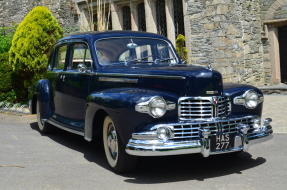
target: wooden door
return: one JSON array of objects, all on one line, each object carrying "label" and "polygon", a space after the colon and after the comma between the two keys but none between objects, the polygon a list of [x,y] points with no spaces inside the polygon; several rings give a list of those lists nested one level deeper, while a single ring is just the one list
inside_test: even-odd
[{"label": "wooden door", "polygon": [[281,78],[281,82],[284,83],[286,83],[287,81],[287,26],[283,26],[285,27],[280,27],[278,28],[279,42],[280,61]]}]

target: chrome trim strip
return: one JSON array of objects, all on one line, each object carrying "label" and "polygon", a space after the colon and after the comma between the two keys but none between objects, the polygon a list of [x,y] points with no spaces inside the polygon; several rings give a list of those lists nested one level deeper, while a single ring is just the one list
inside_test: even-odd
[{"label": "chrome trim strip", "polygon": [[200,153],[201,151],[201,146],[199,141],[194,141],[192,142],[184,143],[176,145],[174,144],[170,145],[167,143],[161,146],[137,146],[128,144],[126,147],[126,153],[137,156],[157,156],[176,155],[183,154]]},{"label": "chrome trim strip", "polygon": [[84,139],[90,142],[91,140],[92,142],[92,139],[86,136],[85,135]]},{"label": "chrome trim strip", "polygon": [[138,79],[134,79],[122,78],[111,78],[103,77],[99,77],[99,81],[106,82],[112,82],[127,83],[138,83]]},{"label": "chrome trim strip", "polygon": [[70,129],[62,126],[52,121],[47,119],[47,120],[44,121],[47,122],[53,125],[54,125],[54,126],[69,132],[79,135],[84,136],[84,132],[82,132]]},{"label": "chrome trim strip", "polygon": [[132,74],[116,73],[94,73],[91,75],[101,76],[105,76],[122,77],[129,77],[146,78],[151,78],[166,79],[183,80],[187,79],[186,78],[182,76],[174,76],[158,75],[152,75],[136,74]]}]

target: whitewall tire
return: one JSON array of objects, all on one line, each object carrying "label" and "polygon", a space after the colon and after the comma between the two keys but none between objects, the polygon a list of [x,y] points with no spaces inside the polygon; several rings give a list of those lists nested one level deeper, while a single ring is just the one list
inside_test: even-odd
[{"label": "whitewall tire", "polygon": [[116,171],[120,173],[121,172],[125,172],[133,170],[136,166],[137,161],[137,157],[133,156],[130,155],[125,152],[125,147],[121,139],[113,122],[109,116],[105,116],[107,117],[104,119],[103,128],[103,138],[104,148],[107,160],[110,166]]}]

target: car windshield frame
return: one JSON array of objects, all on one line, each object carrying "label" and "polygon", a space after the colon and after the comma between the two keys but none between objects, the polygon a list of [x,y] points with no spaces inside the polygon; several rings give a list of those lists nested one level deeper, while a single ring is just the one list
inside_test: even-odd
[{"label": "car windshield frame", "polygon": [[[163,39],[157,38],[147,37],[131,36],[127,36],[125,37],[113,37],[103,38],[99,39],[94,42],[94,46],[96,53],[96,57],[98,64],[105,67],[106,66],[116,66],[123,65],[128,66],[135,65],[139,65],[155,67],[162,66],[168,66],[175,65],[179,64],[179,60],[175,51],[173,47],[169,41]],[[113,60],[112,62],[108,63],[103,62],[103,60],[100,60],[99,54],[103,55],[102,51],[104,50],[99,47],[98,48],[97,44],[102,41],[113,40],[125,40],[125,41],[129,40],[129,43],[127,43],[127,47],[121,49],[116,57],[117,60]],[[152,44],[157,46],[159,45],[163,45],[162,49],[167,48],[167,49],[162,51],[168,51],[166,54],[170,57],[159,57],[161,53],[160,52],[159,47],[156,47],[157,49],[150,50],[154,52],[151,52],[146,56],[135,57],[132,59],[125,59],[119,60],[121,55],[127,51],[130,50],[135,49],[132,51],[136,51],[135,48],[140,47],[147,46],[151,46],[152,45],[148,43],[140,44],[138,47],[137,44],[138,40],[142,40],[146,42],[149,40],[154,41],[154,42],[158,41],[158,43]],[[157,51],[158,58],[155,58],[154,51]],[[140,52],[141,55],[144,52]],[[150,47],[151,49],[155,47]],[[122,46],[120,47],[124,47],[126,46]]]}]

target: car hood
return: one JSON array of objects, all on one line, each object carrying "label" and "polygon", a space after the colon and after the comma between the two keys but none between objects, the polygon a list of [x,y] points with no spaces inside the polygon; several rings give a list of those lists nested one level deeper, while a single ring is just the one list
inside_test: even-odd
[{"label": "car hood", "polygon": [[[132,66],[128,67],[116,66],[104,68],[96,74],[100,77],[99,84],[101,88],[130,87],[142,88],[155,89],[174,92],[182,96],[201,96],[222,95],[223,90],[222,83],[222,77],[220,73],[206,68],[197,66],[181,65],[174,65],[176,66],[154,67],[140,67]],[[121,84],[117,80],[119,79],[124,79]]]}]

